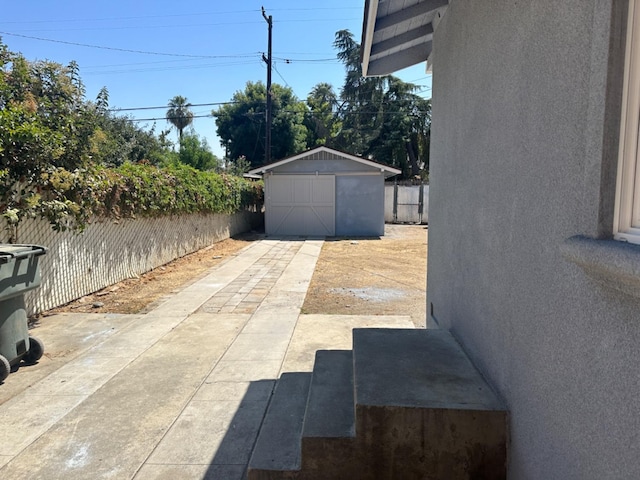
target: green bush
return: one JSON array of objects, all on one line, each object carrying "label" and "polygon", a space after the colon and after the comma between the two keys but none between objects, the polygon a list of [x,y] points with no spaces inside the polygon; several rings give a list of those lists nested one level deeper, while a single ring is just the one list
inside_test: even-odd
[{"label": "green bush", "polygon": [[125,217],[147,216],[152,217],[184,213],[232,213],[263,203],[262,183],[249,181],[242,178],[211,172],[202,172],[181,163],[176,163],[162,168],[146,164],[126,163],[114,169],[96,165],[87,168],[69,171],[62,167],[49,167],[34,179],[17,179],[6,170],[0,170],[0,210],[12,229],[24,218],[42,217],[48,220],[55,231],[69,230],[81,231],[96,217],[119,219]]}]

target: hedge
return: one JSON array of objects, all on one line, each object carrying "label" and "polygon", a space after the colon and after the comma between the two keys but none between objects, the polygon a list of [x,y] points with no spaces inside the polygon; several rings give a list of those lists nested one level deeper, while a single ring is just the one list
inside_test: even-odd
[{"label": "hedge", "polygon": [[0,169],[0,212],[5,218],[11,228],[16,228],[22,218],[39,216],[47,219],[55,230],[70,230],[81,231],[95,217],[118,219],[124,217],[173,215],[183,213],[232,213],[263,203],[263,191],[262,182],[255,182],[234,176],[212,172],[203,172],[186,165],[178,163],[163,167],[144,164],[126,163],[116,169],[99,166],[69,171],[61,167],[52,167],[29,179],[12,177],[7,169]]}]

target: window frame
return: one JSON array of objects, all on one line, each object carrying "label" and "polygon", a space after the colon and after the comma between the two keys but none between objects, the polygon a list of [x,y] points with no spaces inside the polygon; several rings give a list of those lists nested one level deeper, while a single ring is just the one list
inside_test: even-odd
[{"label": "window frame", "polygon": [[625,241],[636,244],[640,244],[640,94],[640,0],[629,0],[629,6],[625,60],[619,154],[617,175],[613,233],[615,239]]}]

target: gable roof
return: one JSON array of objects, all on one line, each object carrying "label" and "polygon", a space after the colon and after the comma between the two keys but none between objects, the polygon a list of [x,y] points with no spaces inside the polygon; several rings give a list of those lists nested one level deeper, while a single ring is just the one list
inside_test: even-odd
[{"label": "gable roof", "polygon": [[376,76],[387,75],[399,70],[428,60],[431,54],[433,33],[437,23],[448,7],[449,0],[366,0],[363,23],[361,58],[363,76]]},{"label": "gable roof", "polygon": [[290,157],[253,169],[248,172],[249,175],[261,175],[272,169],[285,164],[296,161],[311,155],[322,152],[329,153],[361,164],[381,170],[385,175],[385,177],[396,175],[401,173],[401,170],[389,166],[384,164],[365,159],[364,158],[324,146],[320,146]]}]

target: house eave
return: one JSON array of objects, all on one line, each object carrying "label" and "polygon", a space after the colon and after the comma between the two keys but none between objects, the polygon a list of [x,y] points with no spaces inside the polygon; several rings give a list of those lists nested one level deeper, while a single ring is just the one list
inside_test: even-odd
[{"label": "house eave", "polygon": [[365,6],[361,47],[362,76],[381,76],[390,74],[398,70],[427,61],[432,53],[432,37],[438,22],[448,6],[450,0],[388,0],[384,2],[377,0],[366,0]]}]

